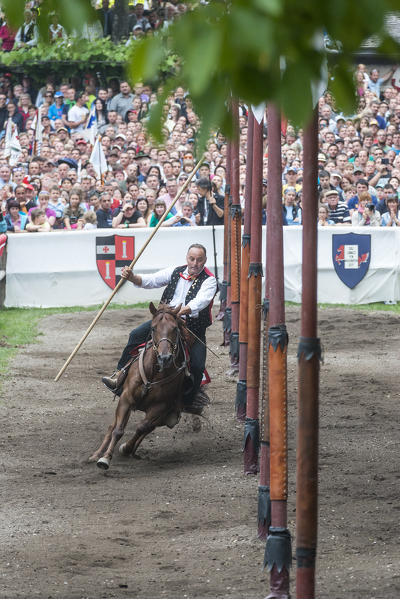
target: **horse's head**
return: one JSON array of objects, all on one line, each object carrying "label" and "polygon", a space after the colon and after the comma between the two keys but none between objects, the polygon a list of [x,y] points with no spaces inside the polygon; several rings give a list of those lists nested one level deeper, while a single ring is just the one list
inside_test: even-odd
[{"label": "horse's head", "polygon": [[151,328],[151,334],[154,352],[155,351],[160,372],[171,366],[175,357],[179,347],[180,331],[181,326],[179,322],[178,315],[181,305],[175,308],[172,308],[166,304],[160,304],[157,310],[152,302],[149,305],[150,311],[153,316]]}]

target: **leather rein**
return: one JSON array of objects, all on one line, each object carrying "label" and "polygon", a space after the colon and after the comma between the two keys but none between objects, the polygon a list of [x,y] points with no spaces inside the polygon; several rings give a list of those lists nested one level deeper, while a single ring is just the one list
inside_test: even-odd
[{"label": "leather rein", "polygon": [[[151,332],[151,338],[147,343],[143,350],[140,352],[139,359],[139,372],[144,385],[143,394],[144,395],[153,387],[162,383],[167,383],[175,379],[184,369],[188,369],[185,348],[179,328],[178,330],[176,342],[174,344],[169,338],[163,337],[156,343],[153,336],[153,329]],[[176,369],[172,374],[167,377],[157,381],[149,381],[146,375],[144,365],[144,354],[148,349],[152,349],[157,357],[159,353],[158,347],[161,341],[167,341],[171,346],[173,358],[173,363]],[[177,366],[175,359],[176,359],[179,349],[182,351],[183,359],[181,366]]]}]

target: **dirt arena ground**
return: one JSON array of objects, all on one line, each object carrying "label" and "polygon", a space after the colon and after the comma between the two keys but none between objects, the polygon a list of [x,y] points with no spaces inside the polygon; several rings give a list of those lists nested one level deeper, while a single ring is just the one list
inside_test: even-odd
[{"label": "dirt arena ground", "polygon": [[[139,448],[139,459],[125,459],[116,454],[109,471],[105,473],[86,460],[99,444],[115,409],[111,394],[101,385],[101,375],[112,370],[129,330],[147,316],[147,310],[106,312],[61,381],[52,380],[92,319],[93,313],[54,315],[42,320],[40,342],[22,349],[12,363],[11,373],[4,385],[0,409],[2,458],[1,463],[0,596],[4,599],[84,599],[119,598],[144,599],[205,598],[262,599],[268,595],[268,574],[262,570],[265,543],[256,538],[257,478],[242,475],[242,426],[234,418],[235,381],[227,379],[228,350],[218,347],[222,336],[220,323],[214,324],[208,336],[209,346],[221,355],[221,360],[209,356],[211,409],[200,433],[193,432],[190,418],[185,416],[174,430],[158,429]],[[392,315],[331,309],[320,311],[320,329],[325,361],[321,368],[320,449],[320,504],[317,597],[329,599],[396,599],[400,597],[399,490],[399,380],[400,318]],[[299,331],[299,309],[289,307],[287,314],[290,348],[289,362],[290,470],[289,524],[295,549],[295,508],[296,354]],[[130,434],[140,414],[133,416],[127,428]],[[295,597],[295,561],[291,576],[292,593]]]}]

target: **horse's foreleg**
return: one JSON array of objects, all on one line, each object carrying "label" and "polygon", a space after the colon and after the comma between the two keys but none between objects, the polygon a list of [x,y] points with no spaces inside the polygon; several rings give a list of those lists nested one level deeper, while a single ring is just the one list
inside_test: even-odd
[{"label": "horse's foreleg", "polygon": [[116,425],[116,415],[113,422],[109,427],[105,436],[102,443],[96,452],[95,452],[89,457],[88,461],[91,462],[97,461],[103,454],[105,450],[108,446],[110,442],[112,434],[113,431]]},{"label": "horse's foreleg", "polygon": [[115,447],[118,442],[123,435],[130,416],[131,406],[125,395],[123,393],[119,401],[116,412],[115,424],[111,433],[111,438],[103,456],[98,459],[97,466],[103,469],[108,469],[112,458]]},{"label": "horse's foreleg", "polygon": [[126,456],[134,454],[139,446],[146,436],[154,430],[158,426],[165,424],[166,407],[162,405],[160,406],[155,406],[149,410],[145,417],[138,426],[133,437],[127,442],[120,446],[120,454]]}]

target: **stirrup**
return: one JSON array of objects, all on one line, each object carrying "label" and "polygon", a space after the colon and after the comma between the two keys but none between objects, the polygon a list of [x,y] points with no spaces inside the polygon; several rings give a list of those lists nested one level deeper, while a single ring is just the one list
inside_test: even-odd
[{"label": "stirrup", "polygon": [[117,384],[118,378],[120,371],[117,370],[113,372],[111,376],[107,377],[102,377],[102,381],[105,386],[114,393],[117,389]]}]

